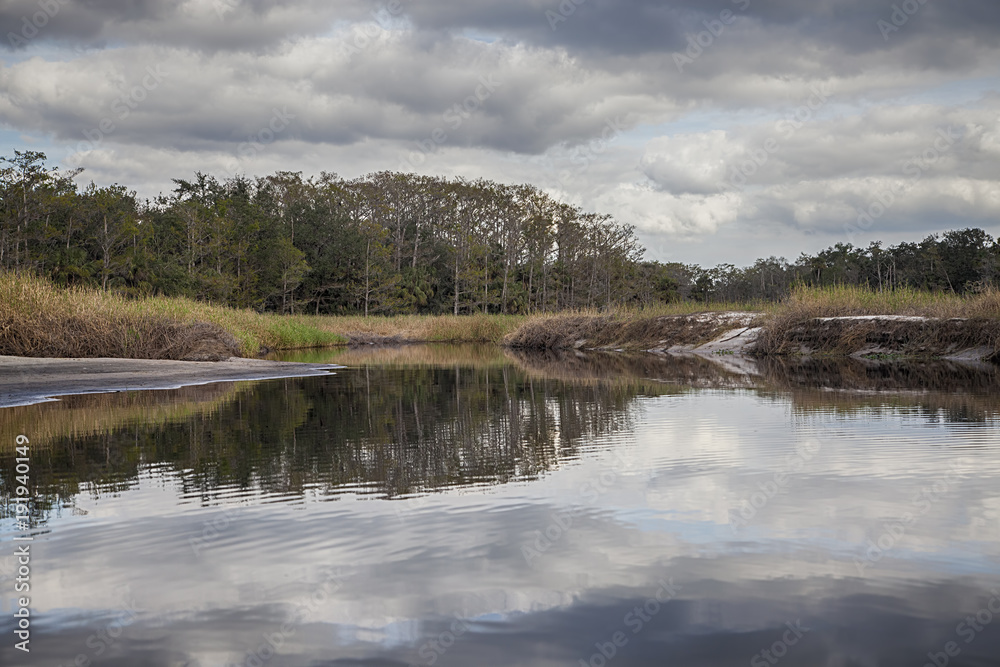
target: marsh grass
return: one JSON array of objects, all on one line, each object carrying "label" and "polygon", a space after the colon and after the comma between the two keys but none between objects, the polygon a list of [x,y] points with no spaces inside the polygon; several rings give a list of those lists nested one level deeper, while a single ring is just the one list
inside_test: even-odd
[{"label": "marsh grass", "polygon": [[794,289],[789,297],[771,312],[780,317],[805,318],[874,315],[894,315],[919,316],[944,319],[953,318],[1000,319],[1000,290],[990,289],[980,293],[967,296],[903,288],[890,291],[879,291],[850,286],[833,286],[821,288],[798,287]]},{"label": "marsh grass", "polygon": [[0,273],[0,355],[44,357],[216,360],[236,356],[256,357],[263,348],[291,348],[344,343],[344,338],[319,326],[309,317],[285,317],[213,306],[186,299],[158,298],[134,300],[93,289],[62,289],[29,274]]}]

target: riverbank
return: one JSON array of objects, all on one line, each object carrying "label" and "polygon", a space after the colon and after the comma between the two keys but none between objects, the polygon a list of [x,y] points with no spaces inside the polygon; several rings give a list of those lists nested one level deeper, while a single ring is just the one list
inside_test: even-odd
[{"label": "riverbank", "polygon": [[648,351],[667,354],[730,358],[729,362],[738,365],[738,357],[803,356],[848,356],[878,358],[945,359],[1000,362],[1000,292],[992,291],[967,297],[907,290],[880,293],[855,288],[838,288],[795,290],[786,301],[759,312],[729,311],[674,315],[620,314],[595,316],[559,315],[531,320],[504,339],[508,346],[525,349]]},{"label": "riverbank", "polygon": [[415,343],[489,343],[519,349],[650,351],[718,357],[812,355],[985,359],[996,361],[1000,352],[1000,291],[993,290],[967,297],[911,290],[878,292],[856,288],[798,288],[781,303],[737,304],[672,303],[640,311],[518,315],[405,315],[386,317],[279,315],[218,307],[183,299],[153,298],[134,300],[95,290],[61,289],[37,277],[0,273],[0,355],[53,358],[101,358],[221,361],[235,357],[258,358],[275,351],[342,346],[379,346]]}]

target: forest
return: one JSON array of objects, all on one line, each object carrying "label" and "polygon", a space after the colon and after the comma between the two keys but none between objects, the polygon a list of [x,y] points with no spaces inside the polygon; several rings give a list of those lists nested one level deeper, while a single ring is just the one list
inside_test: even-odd
[{"label": "forest", "polygon": [[347,314],[535,313],[587,308],[639,307],[678,300],[743,302],[782,299],[795,286],[857,285],[883,291],[906,287],[963,294],[997,284],[1000,244],[982,229],[963,229],[885,248],[877,241],[864,248],[842,243],[791,262],[774,256],[743,268],[725,264],[711,268],[646,260],[633,226],[560,202],[534,186],[383,172],[347,180],[327,171],[312,177],[285,171],[262,177],[235,176],[222,180],[200,172],[189,179],[174,179],[172,193],[144,201],[124,185],[78,187],[79,170],[61,172],[39,151],[14,151],[13,157],[0,157],[0,270],[30,271],[63,286],[90,286],[132,296],[184,296],[221,305],[280,313]]}]

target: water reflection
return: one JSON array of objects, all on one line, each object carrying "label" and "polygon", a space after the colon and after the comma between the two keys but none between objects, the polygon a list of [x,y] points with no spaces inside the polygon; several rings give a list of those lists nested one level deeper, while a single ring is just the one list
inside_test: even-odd
[{"label": "water reflection", "polygon": [[[508,355],[492,348],[345,351],[336,361],[351,367],[330,377],[225,385],[174,392],[82,397],[59,403],[0,411],[0,429],[35,434],[37,488],[53,498],[35,557],[41,566],[35,596],[39,632],[30,662],[0,645],[1,664],[69,664],[79,655],[99,665],[754,665],[923,665],[953,640],[960,651],[948,665],[1000,665],[1000,611],[971,636],[957,628],[967,617],[1000,605],[1000,442],[995,369],[940,365],[885,367],[864,362],[763,365],[750,377],[706,360],[620,355]],[[818,440],[823,447],[769,496],[768,486],[798,447]],[[760,492],[765,501],[743,525],[733,525],[733,513]],[[895,524],[929,488],[928,508],[899,531]],[[111,627],[115,641],[94,639]],[[6,491],[11,465],[1,462]]]},{"label": "water reflection", "polygon": [[957,423],[993,423],[1000,413],[997,392],[1000,387],[1000,367],[990,364],[969,364],[945,361],[935,361],[920,363],[881,363],[857,359],[820,359],[790,360],[773,358],[759,361],[761,373],[768,386],[772,387],[781,395],[789,395],[800,410],[835,410],[847,412],[869,410],[901,410],[911,414],[920,414],[929,420]]},{"label": "water reflection", "polygon": [[[134,486],[143,467],[154,464],[159,475],[179,475],[183,499],[207,505],[244,494],[292,498],[306,493],[335,494],[342,490],[388,498],[454,486],[494,484],[533,478],[578,455],[581,439],[630,430],[634,422],[637,396],[676,393],[680,389],[657,383],[630,381],[626,375],[604,382],[572,382],[512,364],[474,356],[459,363],[396,365],[370,360],[365,365],[320,379],[307,378],[258,383],[223,384],[172,391],[69,397],[65,401],[5,409],[2,429],[11,443],[16,433],[30,432],[36,448],[45,449],[46,457],[34,464],[35,479],[47,506],[68,505],[81,490],[97,495],[124,491]],[[1,460],[6,490],[13,485],[13,451],[8,451]]]},{"label": "water reflection", "polygon": [[[761,360],[758,375],[737,374],[708,359],[619,354],[505,351],[485,346],[414,346],[401,348],[355,349],[300,354],[301,360],[341,363],[352,367],[329,378],[219,384],[164,391],[71,396],[59,402],[9,408],[0,413],[0,439],[10,444],[18,433],[32,432],[34,445],[48,453],[35,467],[40,509],[70,508],[77,493],[114,494],[133,488],[143,466],[154,464],[159,474],[179,475],[185,500],[206,504],[243,494],[295,498],[310,491],[327,496],[341,490],[390,498],[461,485],[488,485],[532,478],[578,456],[581,441],[633,429],[640,399],[702,389],[742,389],[788,401],[801,412],[892,413],[919,415],[926,421],[992,425],[997,417],[998,368],[950,363],[888,364],[849,359]],[[8,448],[0,457],[4,493],[13,486],[13,452]]]}]

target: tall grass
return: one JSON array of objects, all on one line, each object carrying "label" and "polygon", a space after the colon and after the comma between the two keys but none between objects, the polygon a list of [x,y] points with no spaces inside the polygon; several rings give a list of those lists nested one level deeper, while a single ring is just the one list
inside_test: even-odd
[{"label": "tall grass", "polygon": [[[758,354],[786,354],[807,348],[834,353],[852,353],[867,348],[884,347],[926,356],[942,355],[966,348],[996,349],[1000,320],[1000,290],[991,290],[968,296],[908,289],[881,292],[859,287],[837,286],[820,288],[797,287],[786,300],[776,303],[691,303],[666,304],[636,311],[623,310],[610,313],[590,312],[534,316],[505,339],[510,346],[529,348],[608,347],[627,349],[660,349],[676,345],[695,345],[707,342],[727,331],[750,325],[763,327],[755,347]],[[817,318],[877,315],[920,316],[937,320],[926,324],[882,321],[818,323]],[[690,317],[703,313],[715,313],[719,316],[710,318]],[[738,313],[747,313],[746,318],[734,317]]]},{"label": "tall grass", "polygon": [[976,294],[961,296],[951,293],[902,288],[890,291],[879,291],[853,286],[832,286],[819,288],[800,287],[793,289],[791,295],[772,312],[777,316],[807,318],[871,315],[900,315],[942,318],[964,318],[989,319],[1000,318],[1000,290],[992,289]]},{"label": "tall grass", "polygon": [[192,359],[216,359],[231,356],[255,357],[267,350],[286,350],[336,346],[367,337],[394,338],[402,341],[498,343],[526,320],[524,316],[475,314],[467,316],[430,316],[408,315],[388,317],[289,315],[263,314],[250,310],[231,309],[182,298],[157,297],[135,300],[89,288],[63,289],[27,273],[0,273],[0,354],[20,356]]},{"label": "tall grass", "polygon": [[20,356],[145,358],[210,360],[234,356],[258,356],[262,348],[291,348],[344,343],[344,338],[315,324],[312,318],[279,316],[213,306],[186,299],[158,298],[134,300],[93,289],[61,289],[46,280],[22,273],[0,273],[0,354]]},{"label": "tall grass", "polygon": [[346,344],[347,339],[326,325],[325,318],[303,315],[282,315],[216,306],[184,298],[156,297],[129,303],[137,310],[185,322],[202,321],[214,324],[231,333],[239,342],[243,356],[256,357],[265,349],[302,349]]}]

